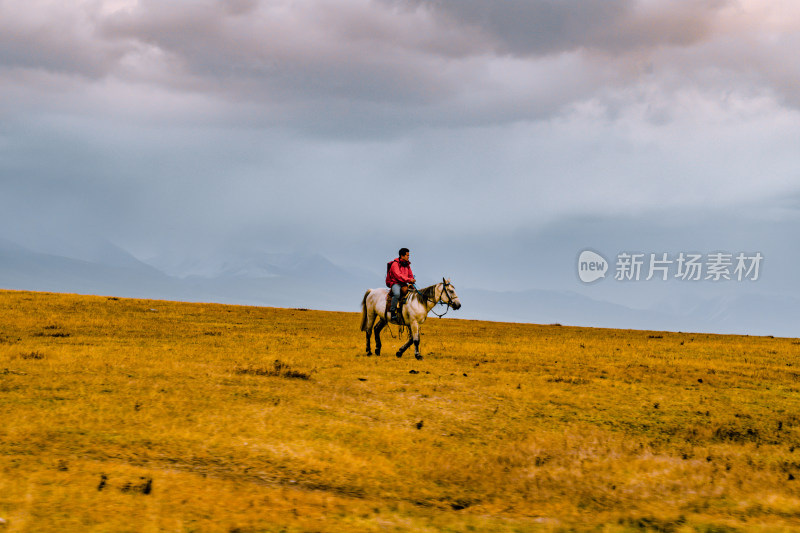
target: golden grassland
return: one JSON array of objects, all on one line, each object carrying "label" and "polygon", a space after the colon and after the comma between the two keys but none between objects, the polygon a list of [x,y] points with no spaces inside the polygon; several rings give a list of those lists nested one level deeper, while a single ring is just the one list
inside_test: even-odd
[{"label": "golden grassland", "polygon": [[[359,314],[0,291],[0,531],[317,531],[321,532],[368,531],[800,531],[800,342],[796,339],[617,330],[432,319],[424,325],[421,348],[426,359],[365,356]],[[393,354],[399,341],[384,334],[387,353]]]}]

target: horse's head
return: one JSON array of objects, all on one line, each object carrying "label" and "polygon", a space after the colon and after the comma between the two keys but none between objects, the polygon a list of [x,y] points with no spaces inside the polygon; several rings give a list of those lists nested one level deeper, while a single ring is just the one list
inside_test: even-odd
[{"label": "horse's head", "polygon": [[461,307],[461,303],[453,285],[451,284],[449,279],[443,278],[441,286],[441,294],[440,301],[441,301],[451,307],[455,310],[457,310]]}]

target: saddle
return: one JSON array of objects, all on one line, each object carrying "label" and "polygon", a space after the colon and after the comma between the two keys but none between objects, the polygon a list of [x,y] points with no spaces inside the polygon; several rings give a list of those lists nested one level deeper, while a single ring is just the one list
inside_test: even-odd
[{"label": "saddle", "polygon": [[[398,306],[396,312],[397,319],[396,323],[399,325],[404,325],[402,310],[408,296],[408,286],[401,286],[401,295],[398,301]],[[389,312],[391,303],[392,294],[390,290],[387,294],[385,302],[385,318],[387,323],[390,323],[390,314]]]}]

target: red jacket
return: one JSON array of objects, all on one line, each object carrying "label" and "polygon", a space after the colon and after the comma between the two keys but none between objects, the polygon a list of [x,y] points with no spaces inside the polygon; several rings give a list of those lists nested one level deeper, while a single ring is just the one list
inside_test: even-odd
[{"label": "red jacket", "polygon": [[386,286],[389,287],[396,283],[407,284],[411,282],[414,278],[414,276],[410,266],[410,262],[404,262],[397,258],[388,264],[387,267]]}]

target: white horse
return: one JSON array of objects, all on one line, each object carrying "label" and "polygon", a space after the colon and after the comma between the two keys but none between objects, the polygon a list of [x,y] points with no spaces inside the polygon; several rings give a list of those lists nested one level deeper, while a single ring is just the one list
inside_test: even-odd
[{"label": "white horse", "polygon": [[[443,303],[455,310],[460,308],[461,304],[453,286],[448,279],[443,278],[443,282],[418,290],[411,286],[406,303],[402,307],[403,324],[409,327],[409,337],[407,342],[397,351],[396,356],[400,358],[413,342],[415,346],[415,359],[422,359],[419,349],[420,337],[420,326],[426,319],[429,312],[439,303]],[[372,355],[370,342],[374,324],[375,346],[375,354],[380,355],[381,347],[380,332],[388,323],[387,310],[388,306],[386,300],[389,290],[384,288],[367,290],[362,300],[361,307],[362,312],[361,331],[366,332],[366,355]]]}]

